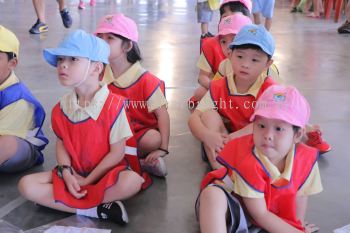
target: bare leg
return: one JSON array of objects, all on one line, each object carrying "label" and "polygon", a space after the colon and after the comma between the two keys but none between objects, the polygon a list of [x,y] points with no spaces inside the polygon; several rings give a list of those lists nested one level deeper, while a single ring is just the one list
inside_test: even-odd
[{"label": "bare leg", "polygon": [[208,90],[204,87],[203,86],[199,86],[195,91],[194,95],[197,101],[200,101],[207,92]]},{"label": "bare leg", "polygon": [[58,0],[59,10],[60,11],[62,11],[65,7],[65,1],[63,0]]},{"label": "bare leg", "polygon": [[[207,128],[216,132],[225,133],[223,134],[228,134],[228,133],[221,118],[221,117],[218,112],[213,110],[209,110],[209,111],[204,112],[201,117],[201,119],[203,123]],[[217,155],[215,151],[210,149],[204,143],[204,148],[208,158],[210,164],[213,169],[217,169],[221,167],[223,166],[216,161],[216,157]]]},{"label": "bare leg", "polygon": [[45,13],[45,0],[32,0],[33,4],[37,17],[39,20],[39,21],[44,23],[46,22]]},{"label": "bare leg", "polygon": [[255,13],[253,14],[254,18],[254,23],[258,25],[261,24],[260,13]]},{"label": "bare leg", "polygon": [[227,233],[226,224],[227,200],[224,192],[220,188],[213,186],[211,186],[204,189],[201,194],[200,198],[199,219],[201,232],[204,233],[209,233],[213,232],[220,233]]},{"label": "bare leg", "polygon": [[0,136],[0,165],[7,161],[8,160],[16,153],[18,145],[17,146],[17,141],[15,137],[16,136],[5,135],[4,136]]},{"label": "bare leg", "polygon": [[138,174],[132,171],[124,171],[120,173],[118,181],[116,184],[106,190],[104,197],[103,202],[104,203],[112,202],[118,200],[124,200],[129,198],[133,196],[140,191],[143,180]]},{"label": "bare leg", "polygon": [[161,136],[158,130],[151,129],[147,131],[140,140],[138,144],[139,149],[141,154],[141,156],[145,156],[151,152],[159,148],[161,144]]},{"label": "bare leg", "polygon": [[269,31],[271,29],[272,23],[272,19],[266,18],[265,21],[265,28]]},{"label": "bare leg", "polygon": [[53,194],[52,175],[51,171],[47,172],[36,173],[22,177],[18,184],[18,188],[21,194],[27,199],[34,202],[47,207],[58,210],[71,213],[76,213],[75,209],[68,207],[60,203],[56,203],[54,200]]},{"label": "bare leg", "polygon": [[208,26],[209,28],[208,23],[201,23],[201,31],[203,36],[204,34],[208,33]]}]

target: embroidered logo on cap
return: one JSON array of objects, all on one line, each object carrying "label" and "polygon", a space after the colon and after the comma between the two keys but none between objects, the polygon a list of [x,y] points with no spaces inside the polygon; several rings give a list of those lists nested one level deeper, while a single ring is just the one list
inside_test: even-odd
[{"label": "embroidered logo on cap", "polygon": [[113,18],[113,17],[114,16],[110,15],[105,17],[105,21],[110,24],[112,24]]},{"label": "embroidered logo on cap", "polygon": [[255,35],[257,32],[257,30],[255,29],[251,29],[247,31]]},{"label": "embroidered logo on cap", "polygon": [[286,97],[285,93],[277,93],[273,95],[273,99],[277,102],[281,102],[285,101]]}]

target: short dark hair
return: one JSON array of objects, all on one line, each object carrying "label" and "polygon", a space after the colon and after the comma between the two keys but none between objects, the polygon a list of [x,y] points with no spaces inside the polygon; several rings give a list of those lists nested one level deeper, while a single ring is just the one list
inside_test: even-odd
[{"label": "short dark hair", "polygon": [[13,59],[17,57],[15,53],[13,52],[6,52],[0,51],[1,52],[6,54],[9,62],[12,58]]},{"label": "short dark hair", "polygon": [[141,53],[141,52],[139,48],[137,43],[126,38],[122,36],[115,34],[114,35],[119,38],[124,42],[122,43],[132,43],[132,47],[130,51],[127,52],[127,61],[133,64],[137,62],[142,60]]},{"label": "short dark hair", "polygon": [[240,2],[236,1],[232,2],[230,2],[223,4],[220,8],[220,15],[221,17],[224,13],[224,9],[227,5],[229,7],[232,12],[239,12],[248,17],[250,17],[250,12],[246,6]]},{"label": "short dark hair", "polygon": [[293,125],[293,127],[292,125],[294,133],[297,133],[301,128],[301,127]]},{"label": "short dark hair", "polygon": [[262,49],[260,46],[253,44],[244,44],[242,45],[235,45],[232,49],[232,50],[237,49],[243,49],[241,50],[248,49],[252,49],[260,51],[262,51],[268,58],[269,61],[272,57],[272,56],[268,54],[264,51]]}]

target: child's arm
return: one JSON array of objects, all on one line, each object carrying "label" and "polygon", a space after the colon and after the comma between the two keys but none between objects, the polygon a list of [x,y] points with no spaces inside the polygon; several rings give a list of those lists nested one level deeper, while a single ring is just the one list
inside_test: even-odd
[{"label": "child's arm", "polygon": [[304,195],[298,195],[296,201],[296,214],[298,218],[303,223],[301,224],[305,227],[305,231],[308,233],[316,232],[320,229],[314,224],[310,224],[305,221],[306,209],[307,211],[308,196]]},{"label": "child's arm", "polygon": [[243,199],[244,203],[247,208],[249,213],[256,222],[264,229],[271,233],[301,233],[304,231],[300,231],[281,219],[281,218],[267,210],[266,205],[265,199],[263,198],[244,198],[243,196]]},{"label": "child's arm", "polygon": [[[62,173],[65,184],[69,191],[75,198],[79,199],[85,196],[86,194],[86,190],[81,191],[81,187],[80,186],[77,178],[72,174],[70,172],[68,169],[63,169]],[[71,160],[69,155],[64,146],[63,141],[58,138],[57,137],[56,146],[56,157],[58,165],[62,165],[71,166]]]},{"label": "child's arm", "polygon": [[115,143],[110,145],[110,151],[92,171],[82,182],[80,185],[82,186],[95,183],[97,181],[104,176],[107,172],[113,168],[124,158],[125,144],[125,138]]},{"label": "child's arm", "polygon": [[232,140],[236,138],[242,137],[243,136],[248,135],[253,133],[253,123],[251,123],[249,124],[243,128],[230,134],[229,133],[228,141]]},{"label": "child's arm", "polygon": [[205,70],[200,69],[199,75],[198,78],[198,82],[199,84],[207,89],[209,89],[209,87],[211,80],[211,76],[212,78],[214,74],[209,72],[203,71]]},{"label": "child's arm", "polygon": [[[166,150],[168,150],[169,139],[170,133],[170,121],[169,114],[167,110],[165,105],[164,105],[159,108],[155,109],[154,112],[156,116],[158,122],[158,126],[161,137],[161,143],[160,148]],[[161,150],[155,150],[148,155],[146,159],[146,162],[150,162],[154,161],[161,156],[163,156],[165,152]]]},{"label": "child's arm", "polygon": [[[203,123],[202,119],[201,118],[203,114],[202,112],[196,109],[191,115],[188,122],[189,127],[192,133],[197,139],[201,141],[206,145],[212,150],[214,151],[218,151],[222,150],[224,146],[224,142],[227,137],[225,134],[208,129]],[[214,110],[206,110],[209,111],[216,111]]]}]

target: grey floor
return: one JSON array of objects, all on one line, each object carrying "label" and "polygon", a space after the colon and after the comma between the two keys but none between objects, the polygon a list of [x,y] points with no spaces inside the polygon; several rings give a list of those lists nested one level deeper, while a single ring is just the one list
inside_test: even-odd
[{"label": "grey floor", "polygon": [[[42,35],[29,35],[28,30],[36,19],[30,0],[0,0],[0,23],[14,31],[21,42],[20,61],[16,73],[30,88],[48,111],[44,129],[50,140],[54,142],[54,136],[50,128],[50,113],[53,106],[67,90],[59,86],[54,70],[44,62],[41,55],[43,48],[56,46],[69,31],[79,28],[92,32],[101,16],[115,12],[121,12],[133,18],[139,24],[140,44],[144,59],[144,66],[166,82],[171,124],[170,155],[166,158],[169,174],[166,179],[156,179],[153,186],[125,203],[131,222],[125,227],[119,227],[111,223],[102,223],[97,220],[73,216],[36,206],[20,197],[16,187],[17,182],[24,174],[51,169],[55,165],[54,144],[50,143],[45,151],[46,161],[43,166],[36,167],[24,173],[14,175],[0,174],[0,232],[11,232],[3,227],[7,224],[27,232],[42,232],[46,224],[57,224],[108,228],[116,232],[199,232],[194,213],[194,205],[201,178],[209,168],[200,159],[199,143],[192,137],[187,126],[188,113],[186,103],[196,85],[197,70],[195,65],[199,50],[199,26],[196,22],[195,7],[195,0],[134,0],[98,1],[97,6],[83,11],[77,11],[77,0],[68,2],[74,22],[72,28],[67,30],[62,25],[55,1],[47,1],[47,13],[49,32]],[[338,35],[335,30],[339,25],[330,20],[309,19],[300,14],[288,14],[288,0],[277,0],[272,33],[276,39],[277,47],[274,58],[282,76],[287,83],[297,86],[307,97],[312,107],[312,121],[321,125],[325,138],[333,145],[333,150],[322,157],[319,161],[324,189],[322,193],[311,198],[307,216],[308,221],[315,223],[321,228],[320,232],[328,233],[339,227],[350,223],[350,190],[349,185],[350,171],[349,136],[350,96],[350,35]],[[218,14],[210,30],[215,32]]]}]

